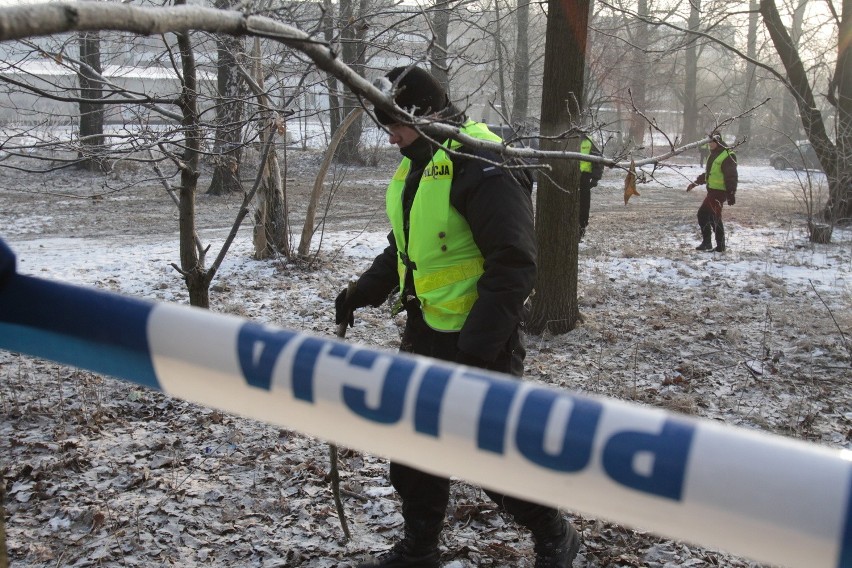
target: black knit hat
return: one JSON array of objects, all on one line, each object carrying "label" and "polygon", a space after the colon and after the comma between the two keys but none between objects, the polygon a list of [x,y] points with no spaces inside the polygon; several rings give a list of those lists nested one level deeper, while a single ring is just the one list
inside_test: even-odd
[{"label": "black knit hat", "polygon": [[[398,67],[389,71],[381,82],[380,88],[384,87],[386,91],[394,88],[394,102],[400,107],[416,116],[425,116],[440,112],[450,106],[450,102],[447,92],[437,79],[428,72],[418,67]],[[398,121],[377,107],[375,111],[376,119],[383,125],[388,125]]]},{"label": "black knit hat", "polygon": [[716,132],[712,132],[710,135],[712,141],[714,141],[719,145],[724,148],[728,148],[727,147],[721,134],[722,133]]}]

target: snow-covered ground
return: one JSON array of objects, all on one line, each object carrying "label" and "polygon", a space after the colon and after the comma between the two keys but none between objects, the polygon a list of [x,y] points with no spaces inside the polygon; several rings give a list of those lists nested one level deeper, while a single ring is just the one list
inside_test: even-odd
[{"label": "snow-covered ground", "polygon": [[[852,449],[852,350],[852,229],[836,227],[830,245],[813,245],[807,241],[797,174],[743,163],[736,207],[725,207],[729,251],[724,254],[698,253],[695,215],[704,191],[683,192],[701,169],[691,164],[661,171],[624,206],[619,176],[609,171],[594,192],[590,230],[580,246],[579,293],[584,322],[568,335],[528,337],[527,379],[800,438],[832,447]],[[0,452],[7,491],[7,534],[13,566],[164,565],[296,566],[327,567],[388,547],[402,521],[381,459],[349,450],[342,457],[342,473],[355,539],[344,544],[328,488],[325,444],[293,433],[171,399],[114,380],[8,353],[0,353]],[[178,236],[173,205],[155,190],[123,189],[96,201],[81,198],[98,192],[92,179],[33,189],[16,174],[0,181],[1,235],[17,254],[19,272],[158,300],[187,303],[187,293],[170,263],[178,263]],[[211,309],[324,336],[334,335],[333,298],[386,245],[381,182],[391,169],[349,171],[327,221],[321,248],[313,264],[251,260],[251,228],[243,228],[212,284]],[[454,487],[444,540],[446,567],[533,565],[528,537],[498,514],[478,489],[459,482]],[[719,552],[666,540],[594,519],[576,517],[585,541],[577,566],[750,566],[748,561]],[[396,349],[401,319],[391,319],[385,308],[359,310],[350,340]],[[199,197],[199,209],[214,209],[199,234],[214,256],[225,237],[238,201]],[[356,221],[336,222],[355,211]],[[816,184],[826,185],[821,174],[812,174]]]}]

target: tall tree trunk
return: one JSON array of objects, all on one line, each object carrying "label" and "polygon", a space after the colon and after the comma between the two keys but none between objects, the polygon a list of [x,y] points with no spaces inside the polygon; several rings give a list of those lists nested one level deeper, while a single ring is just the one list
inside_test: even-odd
[{"label": "tall tree trunk", "polygon": [[430,72],[439,82],[447,92],[450,92],[449,85],[449,67],[447,58],[448,50],[448,36],[450,17],[450,8],[449,3],[445,0],[436,0],[435,5],[431,13],[431,22],[434,35],[429,46],[429,50]]},{"label": "tall tree trunk", "polygon": [[838,33],[838,53],[832,86],[832,98],[837,114],[837,131],[836,152],[838,168],[833,184],[830,177],[830,197],[826,209],[826,217],[830,220],[852,220],[852,71],[852,0],[843,0],[841,18]]},{"label": "tall tree trunk", "polygon": [[[694,141],[697,137],[699,128],[698,127],[697,74],[698,53],[697,42],[697,36],[689,34],[685,55],[684,98],[683,103],[684,107],[682,141],[687,142]],[[690,0],[690,13],[688,25],[690,31],[695,32],[699,30],[700,20],[701,0]]]},{"label": "tall tree trunk", "polygon": [[[578,204],[579,166],[577,161],[555,160],[549,162],[552,168],[552,181],[545,175],[539,176],[536,208],[536,230],[538,246],[538,271],[529,326],[533,333],[549,332],[559,334],[573,330],[580,318],[577,297],[578,239]],[[544,67],[543,92],[564,94],[561,96],[543,97],[541,110],[542,135],[553,136],[568,131],[572,125],[569,107],[575,99],[582,104],[590,0],[548,0],[548,13]],[[565,141],[543,140],[542,147],[548,150],[565,150]],[[580,141],[576,139],[570,142],[570,149],[578,151]]]},{"label": "tall tree trunk", "polygon": [[526,130],[529,107],[530,70],[529,51],[529,0],[519,0],[517,8],[517,28],[515,58],[512,87],[512,103],[511,121],[517,130]]},{"label": "tall tree trunk", "polygon": [[498,92],[500,103],[500,114],[505,117],[508,111],[508,107],[506,99],[504,51],[500,5],[500,0],[494,0],[495,10],[495,30],[492,36],[495,44],[495,52],[497,64]]},{"label": "tall tree trunk", "polygon": [[82,168],[92,171],[107,171],[108,165],[103,158],[104,142],[104,105],[96,101],[102,98],[103,83],[95,77],[102,74],[99,31],[92,31],[79,33],[79,49],[80,61],[90,68],[81,67],[78,74],[81,98],[85,100],[79,103],[79,131],[81,147],[78,156]]},{"label": "tall tree trunk", "polygon": [[[782,99],[782,112],[780,129],[783,134],[782,143],[788,143],[788,139],[799,139],[799,127],[800,121],[796,118],[797,103],[794,96],[784,96]],[[789,34],[791,45],[794,50],[798,50],[801,36],[805,10],[808,0],[797,0],[793,14],[792,23]]]},{"label": "tall tree trunk", "polygon": [[[757,31],[759,16],[759,0],[750,0],[749,26],[747,37],[747,56],[753,60],[757,59]],[[754,103],[754,97],[756,86],[756,71],[757,67],[753,63],[747,62],[745,72],[745,88],[742,106],[744,110],[751,108]],[[752,117],[750,113],[741,118],[739,123],[738,140],[746,140],[751,137],[752,123]]]},{"label": "tall tree trunk", "polygon": [[[646,110],[647,81],[648,73],[648,60],[646,47],[650,42],[649,34],[650,30],[648,25],[642,20],[637,20],[634,25],[633,44],[637,47],[633,50],[634,56],[630,84],[632,102],[635,107],[644,113]],[[630,133],[630,142],[637,147],[643,145],[647,125],[644,119],[638,113],[633,113],[631,118]],[[644,18],[649,17],[648,0],[638,0],[637,13]]]},{"label": "tall tree trunk", "polygon": [[[365,52],[365,46],[362,41],[367,31],[367,22],[362,19],[367,10],[367,0],[361,0],[356,14],[355,0],[340,0],[340,15],[342,46],[342,61],[360,75],[364,76]],[[336,156],[336,161],[345,164],[363,165],[364,161],[360,149],[360,141],[363,128],[361,121],[356,121],[351,127],[347,129]],[[360,107],[360,102],[347,88],[343,95],[343,117]]]},{"label": "tall tree trunk", "polygon": [[[212,179],[207,194],[222,195],[234,192],[241,192],[240,169],[242,154],[242,140],[243,88],[241,76],[236,69],[236,57],[241,49],[242,39],[230,36],[218,36],[217,41],[217,82],[216,121],[214,151],[214,166]],[[230,7],[231,1],[217,1],[216,7],[222,9]]]},{"label": "tall tree trunk", "polygon": [[[199,174],[199,162],[201,139],[197,103],[197,84],[195,60],[188,31],[176,34],[181,58],[183,81],[179,104],[182,115],[182,129],[185,135],[184,146],[181,169],[181,184],[179,196],[179,221],[181,270],[187,286],[191,305],[205,308],[209,308],[209,290],[210,276],[204,268],[203,252],[196,248],[196,232],[195,199]],[[177,0],[175,5],[185,4],[185,0]]]},{"label": "tall tree trunk", "polygon": [[[335,77],[329,73],[326,77],[328,96],[330,127],[330,131],[332,135],[337,131],[343,120],[340,97],[339,95],[340,91],[339,83]],[[323,0],[323,21],[322,26],[325,40],[331,47],[335,42],[335,26],[334,5],[331,0]]]},{"label": "tall tree trunk", "polygon": [[[256,201],[254,236],[255,259],[265,259],[281,253],[287,259],[292,257],[289,222],[289,215],[286,197],[285,179],[282,174],[276,148],[272,145],[264,165],[263,180],[259,186]],[[260,138],[263,145],[271,143],[277,130],[286,136],[286,125],[282,117],[272,109],[269,96],[264,90],[264,77],[261,62],[260,39],[255,37],[253,52],[253,76],[259,91],[255,94],[260,108],[264,115],[263,126],[260,133]]]}]

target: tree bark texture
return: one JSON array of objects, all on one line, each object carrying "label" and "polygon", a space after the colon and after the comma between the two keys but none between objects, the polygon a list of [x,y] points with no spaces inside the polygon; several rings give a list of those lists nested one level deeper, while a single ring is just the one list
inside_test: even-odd
[{"label": "tree bark texture", "polygon": [[[336,132],[342,122],[340,94],[340,86],[335,76],[328,72],[326,81],[328,94],[329,113],[330,123],[330,131],[332,135]],[[335,32],[335,27],[334,4],[329,0],[323,0],[323,18],[322,27],[326,43],[330,46],[334,46]]]},{"label": "tree bark texture", "polygon": [[[500,6],[500,0],[494,0],[495,20],[495,27],[492,36],[495,46],[495,54],[497,65],[498,93],[500,110],[501,117],[506,117],[508,110],[506,95],[505,77],[506,73],[505,66],[504,47]],[[503,119],[499,122],[505,122]]]},{"label": "tree bark texture", "polygon": [[181,270],[187,286],[191,305],[209,309],[209,289],[210,277],[204,267],[203,251],[198,251],[195,244],[196,238],[195,199],[199,174],[199,163],[201,140],[197,103],[197,84],[195,60],[188,31],[176,34],[181,58],[183,81],[180,99],[180,106],[183,117],[182,125],[185,136],[181,168],[181,185],[179,195],[179,225]]},{"label": "tree bark texture", "polygon": [[238,38],[220,35],[217,39],[217,87],[218,95],[215,108],[216,116],[213,175],[207,193],[213,195],[223,195],[234,192],[241,192],[240,169],[242,155],[243,97],[244,90],[240,74],[236,71],[236,56],[242,49],[242,41]]},{"label": "tree bark texture", "polygon": [[[797,106],[793,97],[786,95],[782,97],[782,109],[780,122],[778,125],[778,129],[782,134],[779,144],[785,144],[800,137],[800,122],[797,118],[796,113]],[[798,51],[802,32],[802,28],[805,8],[809,0],[795,0],[793,12],[792,24],[789,31],[789,36],[791,45],[794,50]]]},{"label": "tree bark texture", "polygon": [[[633,51],[634,59],[630,84],[631,98],[633,106],[642,112],[646,111],[647,82],[648,74],[648,58],[645,47],[649,44],[649,25],[639,18],[633,25],[634,32],[632,39],[635,47]],[[630,133],[630,141],[637,147],[643,146],[645,133],[647,126],[645,119],[637,113],[633,112],[631,116]],[[649,18],[648,0],[638,0],[637,12],[641,18]]]},{"label": "tree bark texture", "polygon": [[[747,35],[746,53],[749,58],[753,59],[757,59],[757,30],[759,18],[759,0],[750,0],[749,25]],[[745,75],[744,81],[745,85],[742,107],[744,109],[752,108],[754,104],[754,98],[756,86],[756,80],[757,66],[750,62],[746,62]],[[747,140],[751,138],[752,124],[752,118],[751,114],[746,114],[740,120],[738,134],[738,140]]]},{"label": "tree bark texture", "polygon": [[[698,124],[697,77],[698,49],[696,36],[689,35],[684,55],[685,73],[684,77],[683,120],[682,141],[687,142],[694,141],[697,137],[699,128]],[[700,20],[701,0],[691,0],[688,26],[690,31],[698,31],[700,26]]]},{"label": "tree bark texture", "polygon": [[[578,203],[579,165],[577,161],[549,160],[552,170],[549,176],[539,174],[536,207],[536,230],[538,246],[538,270],[529,327],[532,332],[562,334],[574,329],[580,317],[577,298],[578,242]],[[573,126],[569,105],[573,108],[576,101],[582,104],[590,0],[549,0],[543,82],[543,92],[561,94],[542,98],[541,125],[543,136],[553,136],[567,131]],[[554,150],[579,150],[579,139],[568,141],[543,140],[543,149]]]},{"label": "tree bark texture", "polygon": [[519,130],[526,130],[529,107],[530,70],[529,51],[529,11],[530,5],[529,0],[519,0],[517,8],[517,28],[515,58],[512,85],[512,106],[511,117],[512,125]]},{"label": "tree bark texture", "polygon": [[264,115],[263,126],[260,135],[261,142],[270,148],[261,174],[263,178],[258,191],[256,202],[254,234],[254,254],[256,259],[264,259],[280,254],[289,259],[292,255],[289,220],[289,213],[286,195],[286,178],[282,173],[279,158],[273,142],[277,130],[286,139],[286,124],[280,115],[272,109],[268,95],[265,91],[259,38],[255,38],[253,52],[253,71],[257,102]]},{"label": "tree bark texture", "polygon": [[450,91],[448,61],[448,37],[450,18],[450,6],[448,2],[441,0],[437,0],[431,14],[431,22],[434,35],[429,46],[429,50],[430,72],[449,93]]},{"label": "tree bark texture", "polygon": [[91,171],[105,171],[109,167],[102,158],[104,143],[104,105],[96,101],[102,98],[102,90],[104,85],[98,78],[102,73],[100,46],[100,34],[96,31],[79,33],[79,49],[80,61],[90,68],[80,67],[78,74],[80,89],[80,97],[85,100],[79,103],[79,121],[80,149],[78,156],[82,167]]},{"label": "tree bark texture", "polygon": [[[340,29],[342,44],[342,50],[341,57],[344,63],[363,77],[366,47],[363,41],[368,28],[367,23],[364,18],[368,8],[368,0],[360,0],[356,11],[355,0],[340,0]],[[360,150],[360,141],[363,128],[359,120],[345,131],[344,137],[336,155],[336,161],[344,164],[363,165],[364,161]],[[342,116],[347,116],[361,105],[360,100],[346,87],[343,94]]]}]

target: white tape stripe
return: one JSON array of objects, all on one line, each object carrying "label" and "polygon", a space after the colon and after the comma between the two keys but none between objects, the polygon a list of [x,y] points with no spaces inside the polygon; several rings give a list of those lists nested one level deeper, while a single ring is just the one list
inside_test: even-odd
[{"label": "white tape stripe", "polygon": [[[852,467],[843,453],[775,436],[670,415],[662,410],[585,397],[447,365],[299,335],[279,343],[242,320],[178,306],[157,305],[149,320],[149,338],[157,376],[167,393],[404,462],[437,474],[454,475],[506,493],[651,530],[675,538],[721,548],[765,562],[801,568],[836,568],[842,542]],[[240,362],[239,346],[252,355]],[[269,386],[269,390],[247,386],[249,382]]]}]

